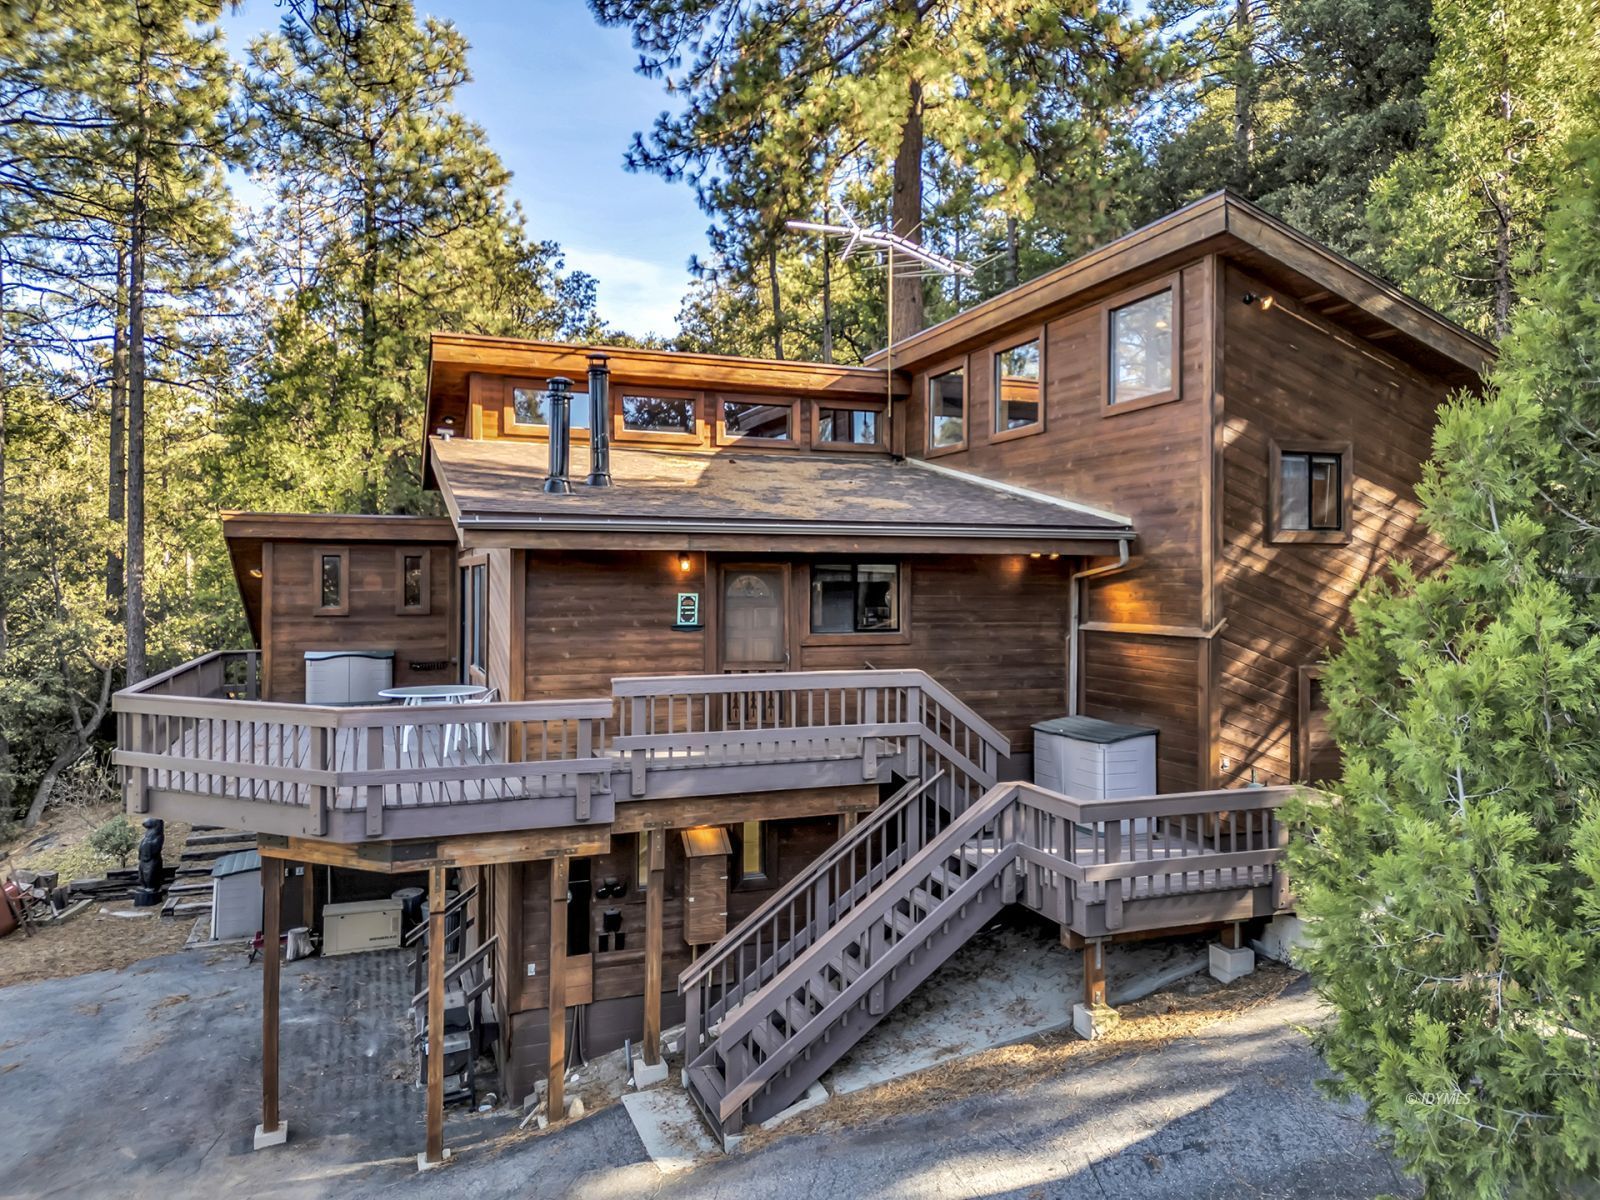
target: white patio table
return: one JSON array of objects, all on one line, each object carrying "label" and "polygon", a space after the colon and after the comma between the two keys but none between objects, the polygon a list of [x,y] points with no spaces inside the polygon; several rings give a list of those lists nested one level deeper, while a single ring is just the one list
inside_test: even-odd
[{"label": "white patio table", "polygon": [[[380,698],[399,701],[406,707],[420,706],[432,703],[462,704],[486,695],[489,689],[481,685],[459,684],[397,686],[378,692]],[[446,756],[454,753],[460,741],[460,725],[445,725],[443,752]],[[403,754],[409,747],[410,736],[416,726],[402,726],[400,749]]]}]

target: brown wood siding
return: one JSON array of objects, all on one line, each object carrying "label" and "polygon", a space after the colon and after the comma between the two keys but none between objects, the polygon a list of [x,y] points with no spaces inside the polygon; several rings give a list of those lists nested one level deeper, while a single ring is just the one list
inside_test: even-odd
[{"label": "brown wood siding", "polygon": [[[810,640],[807,601],[811,561],[848,561],[856,555],[820,559],[762,559],[792,565],[789,645],[794,669],[920,668],[928,672],[1001,730],[1021,753],[1031,751],[1030,724],[1065,711],[1067,579],[1077,560],[1021,557],[911,557],[901,561],[909,630],[899,639],[830,637],[821,645]],[[526,683],[528,698],[609,695],[612,677],[630,674],[698,673],[718,667],[716,613],[704,555],[690,555],[691,570],[681,571],[676,553],[544,555],[529,551],[527,572]],[[700,592],[706,629],[686,632],[671,628],[678,592]]]},{"label": "brown wood siding", "polygon": [[[448,547],[386,542],[283,542],[271,543],[270,599],[264,607],[263,644],[270,647],[265,698],[280,702],[303,702],[305,693],[304,653],[309,650],[371,649],[395,651],[394,685],[450,682],[454,679],[452,622],[453,556]],[[431,554],[429,576],[430,605],[428,614],[397,614],[401,594],[397,550]],[[321,583],[317,571],[317,554],[327,548],[346,550],[348,615],[316,615]],[[413,669],[412,663],[443,662],[443,668],[427,671]]]},{"label": "brown wood siding", "polygon": [[[1135,564],[1123,573],[1090,583],[1086,620],[1193,626],[1201,619],[1202,484],[1210,384],[1212,261],[1208,257],[1181,271],[1180,319],[1182,344],[1181,398],[1171,403],[1103,417],[1103,366],[1106,357],[1099,305],[1092,305],[1048,322],[1045,337],[1045,430],[1038,434],[991,442],[993,353],[1016,342],[1012,335],[965,356],[968,385],[968,450],[938,456],[939,464],[1129,515],[1138,533]],[[906,436],[913,456],[926,456],[926,374],[916,378],[907,411]]]},{"label": "brown wood siding", "polygon": [[1179,792],[1199,789],[1201,743],[1199,734],[1202,700],[1199,688],[1201,643],[1197,639],[1118,634],[1085,635],[1082,710],[1084,714],[1157,728],[1157,788],[1163,792]]},{"label": "brown wood siding", "polygon": [[[1451,389],[1445,381],[1423,374],[1230,265],[1220,300],[1225,346],[1222,374],[1224,436],[1220,563],[1221,613],[1228,623],[1217,641],[1214,689],[1218,711],[1219,784],[1247,781],[1253,767],[1261,783],[1288,783],[1294,771],[1298,667],[1324,659],[1336,645],[1355,591],[1397,556],[1430,568],[1442,560],[1442,548],[1419,524],[1415,489],[1429,455],[1436,408]],[[1274,544],[1267,540],[1268,464],[1272,440],[1291,450],[1295,441],[1351,443],[1353,491],[1350,544]],[[1245,292],[1274,296],[1270,308],[1243,304]]]}]

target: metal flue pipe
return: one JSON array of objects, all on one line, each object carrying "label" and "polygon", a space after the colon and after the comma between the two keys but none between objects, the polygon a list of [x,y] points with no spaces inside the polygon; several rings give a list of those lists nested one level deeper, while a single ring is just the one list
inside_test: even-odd
[{"label": "metal flue pipe", "polygon": [[611,487],[612,481],[609,466],[611,420],[608,359],[604,353],[595,352],[588,355],[588,374],[590,405],[590,428],[591,470],[586,481],[590,487]]},{"label": "metal flue pipe", "polygon": [[570,494],[572,489],[568,477],[570,461],[570,414],[572,381],[564,377],[551,377],[547,383],[546,397],[549,408],[549,471],[543,485],[543,492],[554,494]]}]

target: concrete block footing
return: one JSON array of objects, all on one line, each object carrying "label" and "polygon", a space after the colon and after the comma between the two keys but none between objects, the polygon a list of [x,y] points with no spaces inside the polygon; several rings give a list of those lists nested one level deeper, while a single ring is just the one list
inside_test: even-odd
[{"label": "concrete block footing", "polygon": [[270,1132],[265,1130],[263,1126],[259,1124],[255,1127],[253,1147],[256,1151],[283,1144],[287,1141],[288,1126],[286,1121],[280,1120],[276,1129]]},{"label": "concrete block footing", "polygon": [[1209,972],[1213,978],[1224,984],[1231,983],[1252,973],[1255,968],[1255,952],[1248,948],[1231,949],[1218,943],[1212,943],[1209,949]]},{"label": "concrete block footing", "polygon": [[1073,1009],[1073,1028],[1078,1035],[1086,1040],[1093,1040],[1115,1026],[1121,1019],[1116,1010],[1107,1005],[1094,1005],[1074,1004]]},{"label": "concrete block footing", "polygon": [[666,1080],[669,1075],[669,1069],[664,1057],[654,1065],[644,1063],[642,1055],[636,1053],[632,1058],[631,1071],[634,1085],[641,1090]]},{"label": "concrete block footing", "polygon": [[451,1149],[445,1148],[441,1159],[437,1161],[429,1161],[426,1156],[426,1152],[418,1152],[417,1157],[417,1169],[419,1173],[439,1169],[448,1163],[453,1155]]}]

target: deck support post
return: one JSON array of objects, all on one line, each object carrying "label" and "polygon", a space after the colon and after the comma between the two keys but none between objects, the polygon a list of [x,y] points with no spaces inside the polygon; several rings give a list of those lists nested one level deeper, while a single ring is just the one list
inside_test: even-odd
[{"label": "deck support post", "polygon": [[647,837],[646,858],[647,862],[645,968],[641,1062],[633,1065],[635,1084],[641,1087],[665,1078],[666,1070],[661,1053],[661,1005],[664,929],[665,855],[666,830],[655,828],[640,836]]},{"label": "deck support post", "polygon": [[305,863],[301,865],[302,875],[302,892],[301,909],[302,925],[309,931],[317,929],[315,898],[315,877],[313,864]]},{"label": "deck support post", "polygon": [[1245,945],[1241,922],[1233,922],[1224,926],[1220,942],[1212,944],[1209,949],[1209,973],[1220,982],[1226,984],[1253,973],[1255,966],[1255,955],[1253,950]]},{"label": "deck support post", "polygon": [[564,1078],[566,1067],[566,1021],[565,984],[567,949],[567,915],[570,863],[568,856],[558,855],[551,860],[550,881],[550,954],[547,1007],[549,1020],[548,1030],[549,1040],[546,1103],[546,1118],[552,1124],[566,1117]]},{"label": "deck support post", "polygon": [[418,1165],[420,1170],[442,1164],[447,1156],[443,1143],[443,1105],[445,1054],[445,951],[446,868],[439,864],[429,866],[429,902],[427,1012],[427,1074],[426,1147]]},{"label": "deck support post", "polygon": [[254,1147],[258,1149],[285,1143],[288,1130],[279,1111],[279,1016],[281,960],[280,947],[281,901],[284,866],[282,859],[262,856],[260,860],[263,891],[263,919],[262,1089],[261,1122],[255,1130]]},{"label": "deck support post", "polygon": [[1093,1040],[1114,1026],[1120,1019],[1116,1011],[1108,1005],[1105,952],[1108,944],[1103,938],[1085,942],[1081,951],[1083,992],[1083,1002],[1073,1006],[1073,1023],[1075,1031],[1086,1040]]}]

